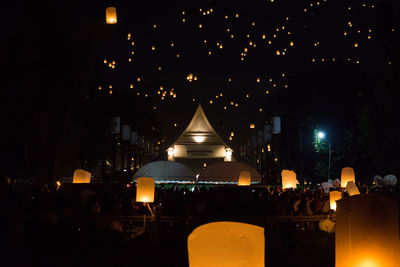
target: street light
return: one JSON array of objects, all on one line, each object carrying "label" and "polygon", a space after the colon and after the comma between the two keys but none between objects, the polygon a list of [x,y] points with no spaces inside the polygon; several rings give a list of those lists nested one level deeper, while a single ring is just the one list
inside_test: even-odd
[{"label": "street light", "polygon": [[[331,161],[331,143],[328,139],[328,151],[329,155],[328,166],[328,179],[330,179],[330,175]],[[320,130],[317,134],[318,138],[321,139],[325,139],[326,137],[326,136],[325,132],[321,131]]]}]

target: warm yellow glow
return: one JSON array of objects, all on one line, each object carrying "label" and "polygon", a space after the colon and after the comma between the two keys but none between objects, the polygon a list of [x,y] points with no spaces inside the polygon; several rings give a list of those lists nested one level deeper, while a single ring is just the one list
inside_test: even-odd
[{"label": "warm yellow glow", "polygon": [[201,143],[205,140],[205,136],[195,136],[194,138],[195,142],[200,143]]},{"label": "warm yellow glow", "polygon": [[250,124],[250,128],[253,129],[255,128],[255,124],[251,123],[253,124]]},{"label": "warm yellow glow", "polygon": [[73,178],[73,183],[90,183],[91,177],[91,173],[82,169],[79,169],[75,170]]},{"label": "warm yellow glow", "polygon": [[251,173],[248,171],[244,171],[240,172],[239,180],[238,181],[238,185],[241,186],[250,186],[251,184]]},{"label": "warm yellow glow", "polygon": [[341,199],[342,197],[342,193],[338,191],[331,191],[329,192],[330,202],[330,209],[337,211],[336,210],[336,201]]},{"label": "warm yellow glow", "polygon": [[116,8],[114,7],[107,7],[106,10],[106,23],[109,24],[116,24],[117,22],[117,17]]},{"label": "warm yellow glow", "polygon": [[[297,187],[296,182],[296,174],[294,171],[286,170],[282,170],[281,174],[282,178],[282,188],[284,189],[291,188],[295,188]],[[276,160],[277,162],[277,157]]]},{"label": "warm yellow glow", "polygon": [[336,267],[395,267],[400,266],[399,262],[400,256],[399,221],[399,213],[398,202],[394,199],[389,198],[381,195],[371,194],[355,196],[338,201],[338,208],[336,214],[335,246],[336,260]]},{"label": "warm yellow glow", "polygon": [[198,227],[188,236],[188,255],[190,267],[208,267],[212,266],[227,267],[258,267],[265,266],[265,254],[264,250],[265,245],[264,228],[257,226],[244,223],[232,222],[213,222]]},{"label": "warm yellow glow", "polygon": [[150,203],[154,202],[155,180],[151,178],[147,177],[137,178],[136,200],[136,202],[145,202]]},{"label": "warm yellow glow", "polygon": [[353,168],[349,167],[346,167],[342,169],[341,176],[341,187],[345,188],[347,186],[347,182],[349,181],[353,181],[355,184],[355,174]]},{"label": "warm yellow glow", "polygon": [[354,183],[353,181],[348,181],[347,184],[346,188],[346,192],[347,192],[349,196],[352,196],[360,194],[360,193],[357,187]]}]

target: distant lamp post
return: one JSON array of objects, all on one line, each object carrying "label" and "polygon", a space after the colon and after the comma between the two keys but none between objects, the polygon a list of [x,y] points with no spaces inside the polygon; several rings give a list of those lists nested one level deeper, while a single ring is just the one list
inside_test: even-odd
[{"label": "distant lamp post", "polygon": [[[329,156],[328,163],[328,179],[330,179],[331,160],[331,142],[328,140],[327,139],[328,143],[328,152]],[[318,131],[317,133],[317,137],[320,141],[321,140],[326,138],[326,133],[322,131]]]}]

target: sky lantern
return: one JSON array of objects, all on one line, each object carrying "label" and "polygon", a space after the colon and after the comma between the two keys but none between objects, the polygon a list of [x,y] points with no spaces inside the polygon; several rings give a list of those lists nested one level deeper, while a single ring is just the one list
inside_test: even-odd
[{"label": "sky lantern", "polygon": [[265,245],[264,228],[250,224],[235,222],[225,222],[215,222],[202,225],[193,230],[188,239],[188,258],[190,267],[207,267],[211,266],[230,267],[258,267],[265,266],[265,254],[264,250]]},{"label": "sky lantern", "polygon": [[371,194],[359,195],[343,199],[338,202],[338,208],[336,214],[335,248],[336,254],[336,267],[375,267],[396,267],[400,266],[399,211],[398,204],[396,200],[381,195]]},{"label": "sky lantern", "polygon": [[117,15],[116,8],[114,7],[107,7],[106,10],[106,23],[109,24],[116,24],[117,22]]},{"label": "sky lantern", "polygon": [[336,210],[336,205],[337,207],[336,201],[341,199],[342,197],[342,193],[339,191],[331,191],[329,192],[330,204],[330,209],[337,211]]},{"label": "sky lantern", "polygon": [[355,178],[354,169],[350,167],[346,167],[342,169],[341,176],[341,187],[345,188],[347,184],[348,181],[353,181],[355,184]]},{"label": "sky lantern", "polygon": [[76,169],[73,176],[73,182],[74,184],[79,183],[90,183],[91,177],[91,173],[82,169]]},{"label": "sky lantern", "polygon": [[281,174],[282,178],[282,187],[283,189],[292,188],[296,188],[296,174],[294,171],[286,170],[282,170]]},{"label": "sky lantern", "polygon": [[251,184],[251,173],[248,171],[241,171],[240,174],[238,182],[239,187],[240,186],[250,186]]},{"label": "sky lantern", "polygon": [[137,178],[136,200],[136,202],[141,202],[150,203],[154,202],[155,181],[154,179],[147,177]]},{"label": "sky lantern", "polygon": [[360,194],[360,193],[357,187],[353,181],[348,181],[350,182],[347,182],[346,191],[350,197],[351,196],[352,196]]}]

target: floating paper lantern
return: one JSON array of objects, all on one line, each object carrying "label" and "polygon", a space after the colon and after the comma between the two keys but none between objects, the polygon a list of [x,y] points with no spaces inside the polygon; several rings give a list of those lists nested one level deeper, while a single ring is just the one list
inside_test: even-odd
[{"label": "floating paper lantern", "polygon": [[381,195],[367,194],[369,195],[359,195],[343,199],[338,202],[338,208],[336,214],[335,248],[336,254],[336,267],[365,267],[369,266],[390,267],[400,267],[399,214],[398,201]]},{"label": "floating paper lantern", "polygon": [[145,202],[150,203],[154,202],[155,181],[154,179],[147,177],[137,178],[136,202]]},{"label": "floating paper lantern", "polygon": [[341,178],[341,187],[345,188],[347,186],[347,182],[349,181],[353,181],[355,184],[355,176],[353,168],[349,167],[346,167],[342,169]]},{"label": "floating paper lantern", "polygon": [[349,181],[348,183],[347,181],[346,191],[350,197],[351,196],[352,196],[360,194],[360,193],[357,187],[354,183],[353,181]]},{"label": "floating paper lantern", "polygon": [[283,189],[292,188],[296,188],[296,174],[294,171],[286,170],[282,170],[281,174],[282,178],[282,187]]},{"label": "floating paper lantern", "polygon": [[342,197],[342,193],[339,191],[331,191],[329,192],[330,202],[330,209],[335,210],[336,210],[336,205],[337,207],[336,201],[341,199]]},{"label": "floating paper lantern", "polygon": [[106,23],[109,24],[116,24],[117,22],[117,17],[116,8],[114,7],[107,7],[106,10]]},{"label": "floating paper lantern", "polygon": [[264,229],[261,227],[245,223],[231,222],[213,222],[198,227],[188,236],[188,250],[189,266],[194,267],[224,266],[228,267],[260,267],[265,265],[264,260],[265,256],[264,249],[265,244]]},{"label": "floating paper lantern", "polygon": [[73,178],[73,183],[90,183],[91,177],[91,173],[82,169],[79,169],[75,170]]},{"label": "floating paper lantern", "polygon": [[244,171],[240,172],[239,180],[238,181],[238,185],[241,186],[250,186],[251,184],[251,173],[248,171]]}]

